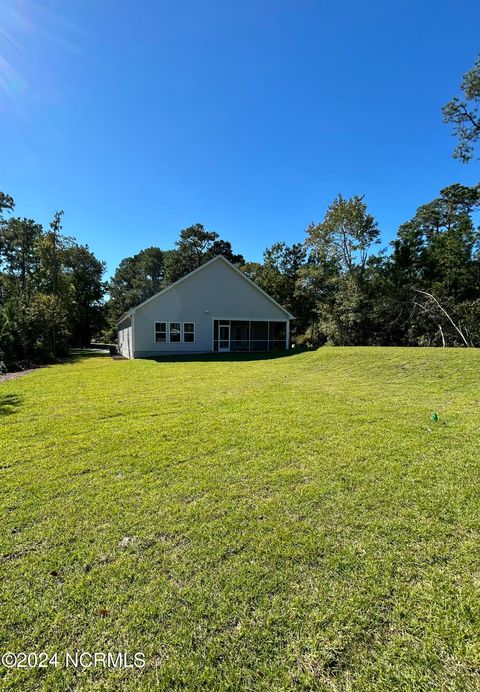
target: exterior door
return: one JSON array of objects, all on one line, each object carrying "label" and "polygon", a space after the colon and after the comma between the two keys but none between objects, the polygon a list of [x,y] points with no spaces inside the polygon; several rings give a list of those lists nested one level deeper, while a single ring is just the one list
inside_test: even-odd
[{"label": "exterior door", "polygon": [[218,348],[219,352],[225,352],[230,351],[230,325],[219,325],[219,335]]}]

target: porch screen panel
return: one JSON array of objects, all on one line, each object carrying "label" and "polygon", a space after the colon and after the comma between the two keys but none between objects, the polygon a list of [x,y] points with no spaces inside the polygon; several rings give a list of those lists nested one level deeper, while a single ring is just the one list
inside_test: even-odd
[{"label": "porch screen panel", "polygon": [[251,321],[251,351],[268,351],[268,322],[264,321]]},{"label": "porch screen panel", "polygon": [[268,350],[273,351],[285,350],[286,336],[286,322],[269,322],[269,346]]},{"label": "porch screen panel", "polygon": [[249,351],[250,349],[250,323],[247,321],[233,321],[232,319],[230,330],[230,348],[232,352]]},{"label": "porch screen panel", "polygon": [[214,347],[214,351],[219,351],[219,329],[221,325],[230,325],[230,350],[233,352],[242,352],[280,351],[285,349],[287,324],[286,322],[274,321],[266,321],[214,320],[213,327]]}]

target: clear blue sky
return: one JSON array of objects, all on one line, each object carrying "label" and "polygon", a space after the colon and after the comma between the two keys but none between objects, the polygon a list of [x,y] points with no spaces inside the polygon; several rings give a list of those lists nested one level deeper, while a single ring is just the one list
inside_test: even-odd
[{"label": "clear blue sky", "polygon": [[369,209],[378,220],[385,246],[401,223],[413,215],[417,206],[436,196],[440,188],[456,181],[471,185],[479,180],[479,162],[466,166],[450,159],[454,141],[441,116],[440,107],[456,93],[462,74],[471,67],[480,49],[480,6],[477,0],[344,0],[0,0],[0,189],[15,196],[18,214],[47,224],[56,209],[65,209],[64,231],[90,246],[112,271],[121,259],[151,245],[171,248],[180,229],[197,222],[217,232],[250,260],[260,259],[264,248],[277,240],[302,241],[307,223],[320,220],[335,194],[365,194]]}]

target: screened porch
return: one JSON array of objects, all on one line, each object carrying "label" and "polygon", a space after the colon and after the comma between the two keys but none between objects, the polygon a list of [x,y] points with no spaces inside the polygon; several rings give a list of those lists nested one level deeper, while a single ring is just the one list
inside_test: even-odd
[{"label": "screened porch", "polygon": [[214,320],[213,348],[215,352],[229,352],[280,351],[288,348],[287,340],[288,326],[287,321],[260,321]]}]

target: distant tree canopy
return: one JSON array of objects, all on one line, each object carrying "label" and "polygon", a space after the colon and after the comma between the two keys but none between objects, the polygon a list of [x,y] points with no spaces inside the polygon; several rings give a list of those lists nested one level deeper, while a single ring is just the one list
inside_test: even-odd
[{"label": "distant tree canopy", "polygon": [[443,107],[444,122],[453,125],[453,134],[458,138],[458,143],[453,153],[453,157],[465,163],[475,157],[475,149],[480,141],[480,56],[472,68],[464,75],[461,85],[463,97],[455,97]]},{"label": "distant tree canopy", "polygon": [[74,344],[84,347],[90,346],[92,337],[99,334],[105,325],[105,319],[103,301],[106,285],[102,278],[105,271],[105,263],[97,259],[87,246],[79,245],[75,243],[66,248],[63,256],[64,270],[69,283],[71,299],[71,339]]},{"label": "distant tree canopy", "polygon": [[480,187],[455,184],[441,190],[439,197],[420,207],[412,219],[402,224],[389,252],[375,250],[380,238],[376,221],[368,211],[363,197],[357,196],[347,199],[339,195],[328,208],[322,222],[308,225],[305,243],[289,247],[284,243],[276,243],[264,252],[263,263],[246,263],[242,270],[295,315],[293,333],[298,343],[348,345],[480,345],[480,276],[479,231],[474,225],[473,216],[480,208]]},{"label": "distant tree canopy", "polygon": [[[441,190],[440,197],[419,208],[413,218],[400,227],[397,238],[393,243],[393,251],[387,266],[396,302],[402,300],[413,307],[405,327],[405,338],[419,345],[442,345],[444,337],[448,345],[464,344],[457,330],[435,302],[435,298],[454,320],[455,324],[469,334],[469,343],[480,345],[480,335],[478,318],[480,307],[480,282],[479,229],[475,227],[472,214],[480,208],[480,185],[469,187],[455,184]],[[425,294],[418,291],[426,292],[434,296],[425,301]]]},{"label": "distant tree canopy", "polygon": [[14,210],[14,200],[8,195],[0,192],[0,362],[11,366],[17,363],[32,361],[48,361],[65,354],[70,346],[83,346],[89,344],[93,332],[98,333],[105,326],[103,302],[105,286],[102,280],[105,265],[94,257],[88,247],[77,244],[73,238],[62,235],[62,212],[56,213],[48,231],[32,219],[16,217],[5,218],[6,213]]},{"label": "distant tree canopy", "polygon": [[241,267],[242,271],[252,280],[294,315],[295,320],[292,324],[292,334],[302,334],[310,322],[313,305],[309,292],[305,288],[301,279],[306,265],[307,251],[305,244],[299,243],[289,246],[284,242],[277,242],[264,251],[263,263],[247,263]]},{"label": "distant tree canopy", "polygon": [[319,248],[345,272],[349,274],[357,273],[360,277],[365,270],[368,254],[373,244],[379,242],[379,233],[377,224],[374,218],[369,214],[363,197],[355,196],[350,199],[345,199],[340,193],[328,208],[323,222],[309,227],[307,231],[309,245]]},{"label": "distant tree canopy", "polygon": [[180,238],[175,244],[175,249],[169,254],[167,262],[167,282],[171,283],[197,268],[210,259],[220,254],[237,266],[243,265],[245,261],[242,255],[237,255],[233,253],[230,242],[221,239],[216,232],[205,230],[204,226],[198,223],[180,231]]},{"label": "distant tree canopy", "polygon": [[166,275],[166,259],[168,252],[156,247],[150,247],[133,256],[123,259],[114,274],[108,286],[110,297],[108,305],[112,321],[112,327],[114,327],[117,319],[130,308],[140,303],[156,293],[165,285]]}]

